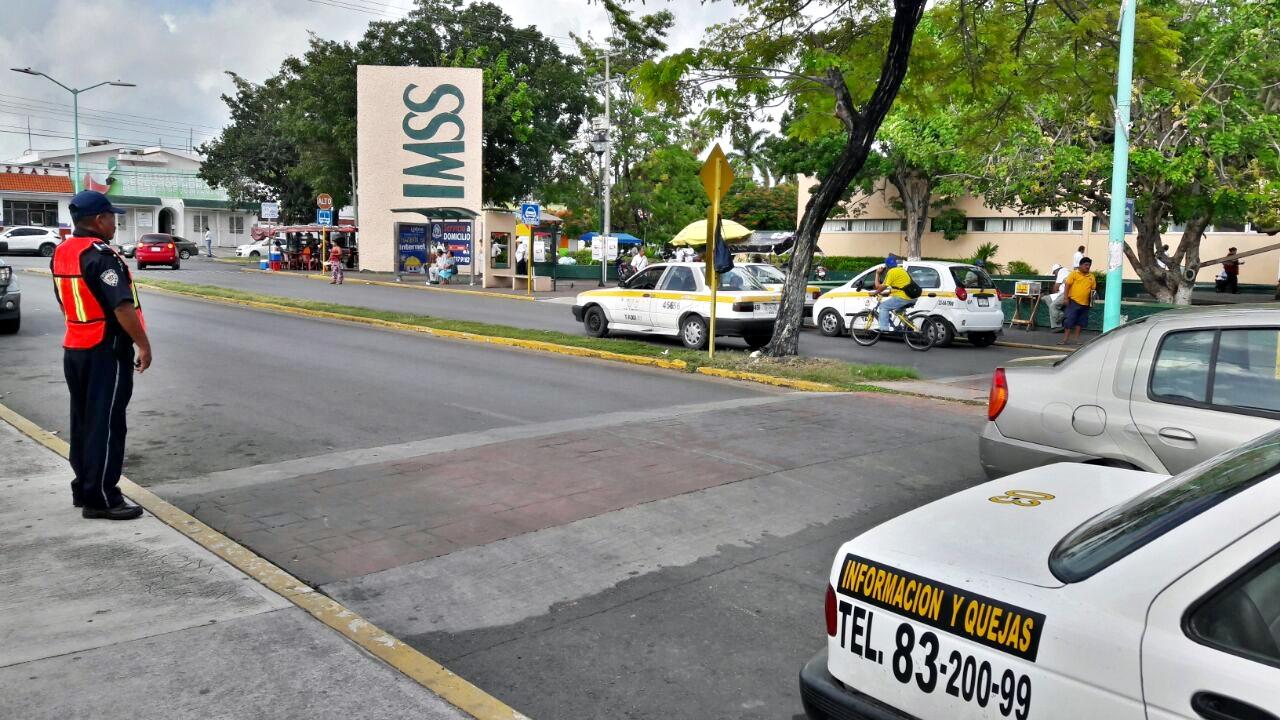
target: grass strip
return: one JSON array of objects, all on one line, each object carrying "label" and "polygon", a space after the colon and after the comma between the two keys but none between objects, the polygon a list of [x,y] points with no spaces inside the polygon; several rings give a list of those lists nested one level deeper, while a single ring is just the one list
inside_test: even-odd
[{"label": "grass strip", "polygon": [[478,322],[448,319],[425,315],[386,311],[348,305],[254,293],[214,286],[148,278],[134,278],[138,284],[194,295],[230,300],[264,303],[284,307],[323,312],[440,330],[468,333],[485,336],[535,341],[631,356],[685,362],[687,371],[694,372],[701,367],[765,375],[828,385],[844,390],[865,391],[868,383],[893,380],[918,379],[918,374],[911,368],[879,364],[857,364],[821,358],[795,357],[781,358],[753,357],[746,351],[720,349],[713,360],[709,360],[705,352],[644,341],[618,338],[597,338],[547,330],[535,330]]}]

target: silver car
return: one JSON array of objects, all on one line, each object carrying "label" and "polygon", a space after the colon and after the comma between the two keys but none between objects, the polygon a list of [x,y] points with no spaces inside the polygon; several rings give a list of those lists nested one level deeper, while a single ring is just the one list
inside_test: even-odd
[{"label": "silver car", "polygon": [[1172,310],[1127,323],[1063,358],[1032,358],[997,369],[992,381],[988,421],[980,440],[980,458],[987,475],[992,478],[1055,462],[1078,462],[1126,467],[1172,475],[1263,433],[1280,428],[1280,305],[1256,305]]}]

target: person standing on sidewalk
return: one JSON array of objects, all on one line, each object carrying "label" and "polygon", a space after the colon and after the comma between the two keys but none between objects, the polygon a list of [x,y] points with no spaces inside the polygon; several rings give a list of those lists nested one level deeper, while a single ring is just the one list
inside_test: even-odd
[{"label": "person standing on sidewalk", "polygon": [[212,250],[213,234],[210,228],[206,225],[203,238],[206,249],[207,257],[212,258],[214,257]]},{"label": "person standing on sidewalk", "polygon": [[1239,266],[1244,263],[1236,257],[1237,251],[1237,247],[1230,247],[1226,259],[1223,263],[1223,269],[1227,276],[1223,291],[1235,294],[1239,294],[1238,285]]},{"label": "person standing on sidewalk", "polygon": [[344,269],[342,259],[342,249],[337,243],[331,245],[329,252],[329,261],[331,272],[331,284],[343,284],[344,278]]},{"label": "person standing on sidewalk", "polygon": [[1073,256],[1071,269],[1074,271],[1079,268],[1082,260],[1085,256],[1086,248],[1084,245],[1079,245]]},{"label": "person standing on sidewalk", "polygon": [[1066,309],[1064,327],[1064,338],[1057,344],[1062,345],[1073,344],[1072,330],[1075,330],[1074,341],[1078,342],[1082,331],[1087,325],[1093,295],[1096,289],[1096,280],[1091,271],[1091,258],[1083,256],[1077,269],[1065,279]]},{"label": "person standing on sidewalk", "polygon": [[82,507],[83,518],[125,520],[141,517],[143,509],[127,502],[117,488],[123,465],[127,427],[126,410],[132,394],[134,369],[140,374],[151,366],[152,354],[140,305],[127,265],[109,245],[116,233],[116,215],[126,212],[112,206],[107,196],[95,191],[83,191],[74,196],[68,207],[74,224],[73,233],[57,246],[50,262],[56,296],[65,318],[64,373],[70,395],[70,463],[75,476],[71,483],[73,506]]},{"label": "person standing on sidewalk", "polygon": [[1065,282],[1070,272],[1059,264],[1055,263],[1051,268],[1050,273],[1053,277],[1052,293],[1048,296],[1048,311],[1050,322],[1051,332],[1060,332],[1064,330],[1063,323],[1065,311],[1066,294],[1065,289]]}]

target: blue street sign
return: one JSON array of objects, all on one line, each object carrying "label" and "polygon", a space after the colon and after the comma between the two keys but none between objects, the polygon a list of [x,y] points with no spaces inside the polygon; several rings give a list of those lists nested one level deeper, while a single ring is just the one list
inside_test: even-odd
[{"label": "blue street sign", "polygon": [[333,224],[333,217],[332,210],[317,210],[317,225],[330,226]]},{"label": "blue street sign", "polygon": [[535,227],[539,225],[541,213],[539,204],[535,203],[523,203],[520,207],[520,211],[519,215],[522,223],[530,227]]},{"label": "blue street sign", "polygon": [[1134,232],[1135,198],[1126,198],[1124,229],[1125,234],[1130,234]]}]

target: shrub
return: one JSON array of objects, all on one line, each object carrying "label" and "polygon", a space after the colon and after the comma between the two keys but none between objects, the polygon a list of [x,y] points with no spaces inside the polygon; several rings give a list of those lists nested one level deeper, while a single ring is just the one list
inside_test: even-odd
[{"label": "shrub", "polygon": [[967,217],[963,212],[955,208],[949,208],[939,213],[932,221],[932,229],[943,234],[944,238],[949,241],[953,241],[965,233],[967,229]]},{"label": "shrub", "polygon": [[1006,274],[1016,276],[1037,276],[1040,274],[1038,270],[1025,261],[1018,260],[1014,260],[1009,262],[1006,270]]}]

